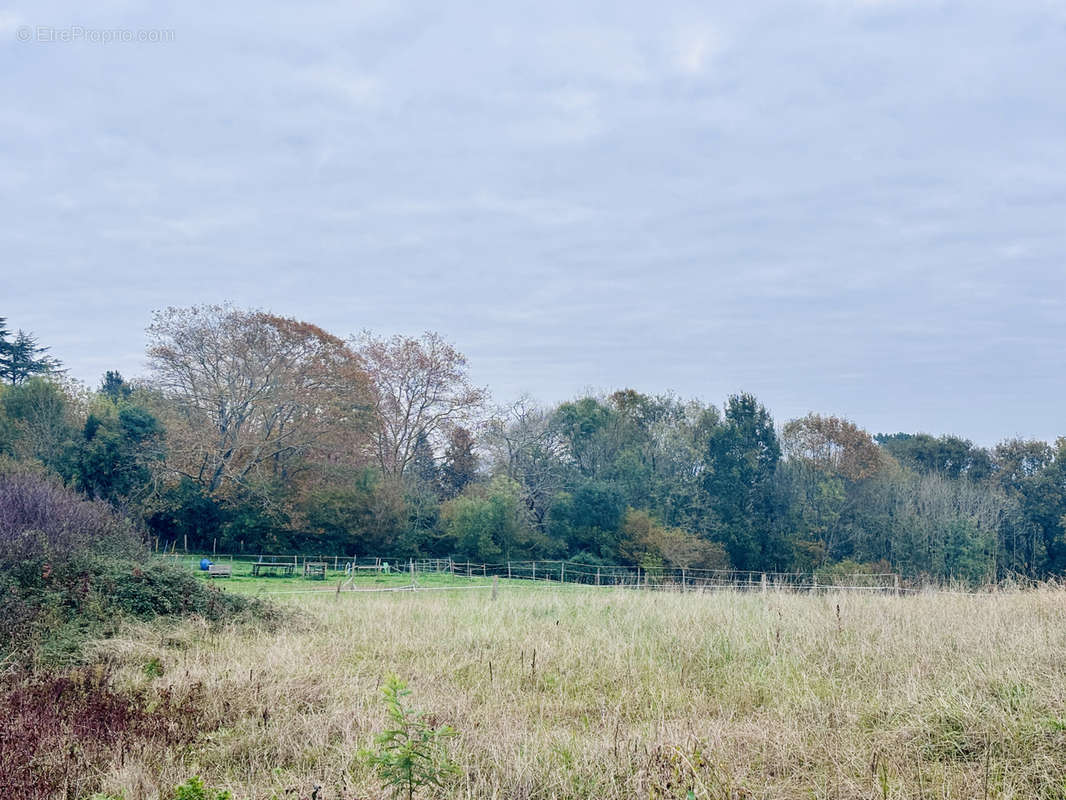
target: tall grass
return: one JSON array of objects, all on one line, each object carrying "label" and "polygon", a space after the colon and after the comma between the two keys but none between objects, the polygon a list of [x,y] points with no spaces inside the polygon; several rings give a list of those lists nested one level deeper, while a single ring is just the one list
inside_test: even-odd
[{"label": "tall grass", "polygon": [[[384,797],[370,764],[358,755],[385,725],[380,685],[388,672],[400,674],[413,689],[412,703],[430,712],[429,722],[458,729],[451,753],[461,772],[443,793],[452,798],[697,798],[1055,798],[1066,797],[1066,592],[1054,589],[980,596],[923,595],[903,597],[833,594],[644,594],[617,590],[524,588],[503,590],[495,602],[485,592],[361,595],[301,595],[288,601],[303,607],[302,622],[280,631],[212,628],[187,622],[163,636],[156,628],[138,628],[98,646],[126,688],[184,693],[198,683],[205,734],[197,746],[160,759],[158,749],[128,756],[102,773],[101,788],[133,798],[155,798],[194,772],[239,798],[312,797],[323,799]],[[157,659],[163,670],[144,670]]]}]

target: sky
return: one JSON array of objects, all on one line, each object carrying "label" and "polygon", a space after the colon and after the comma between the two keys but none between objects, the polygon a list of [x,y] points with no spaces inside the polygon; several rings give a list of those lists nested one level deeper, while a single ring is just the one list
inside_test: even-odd
[{"label": "sky", "polygon": [[956,433],[985,445],[1013,436],[1053,439],[1066,427],[1066,6],[1062,0],[767,0],[760,2],[400,2],[57,3],[36,0],[0,6],[0,316],[38,336],[76,377],[94,386],[107,368],[142,376],[146,327],[155,308],[227,302],[311,321],[338,335],[440,332],[469,357],[472,378],[503,404],[527,392],[544,404],[621,386],[720,403],[734,391],[754,392],[780,423],[811,411],[846,416],[869,430]]}]

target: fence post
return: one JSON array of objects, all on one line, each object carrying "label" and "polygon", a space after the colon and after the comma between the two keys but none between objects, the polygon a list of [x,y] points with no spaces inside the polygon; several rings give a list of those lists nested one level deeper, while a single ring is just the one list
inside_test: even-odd
[{"label": "fence post", "polygon": [[483,577],[487,576],[487,565],[485,564],[483,564]]},{"label": "fence post", "polygon": [[415,582],[415,566],[413,558],[409,562],[409,566],[411,581],[413,585]]},{"label": "fence post", "polygon": [[451,575],[454,577],[455,571],[455,563],[449,555],[449,566]]},{"label": "fence post", "polygon": [[900,581],[899,576],[897,573],[894,577],[894,590],[897,597],[900,595]]},{"label": "fence post", "polygon": [[761,593],[765,594],[767,590],[767,577],[765,573],[762,573],[760,581],[761,589]]},{"label": "fence post", "polygon": [[816,593],[818,586],[817,576],[816,573],[812,573],[812,583],[811,592]]},{"label": "fence post", "polygon": [[686,589],[686,567],[681,567],[682,575],[682,579],[681,590],[683,594]]},{"label": "fence post", "polygon": [[186,533],[184,536],[184,549],[185,553],[188,553],[188,538]]},{"label": "fence post", "polygon": [[509,560],[507,563],[507,576],[509,580],[510,580],[512,576],[511,569],[511,563]]},{"label": "fence post", "polygon": [[600,587],[601,583],[600,567],[597,567],[596,574],[596,585]]},{"label": "fence post", "polygon": [[492,585],[491,598],[494,602],[497,598],[498,584],[499,579],[497,575],[494,575],[494,579]]},{"label": "fence post", "polygon": [[534,580],[535,582],[536,576],[536,563],[534,560],[532,563],[532,580]]},{"label": "fence post", "polygon": [[565,583],[565,562],[560,562],[560,583]]}]

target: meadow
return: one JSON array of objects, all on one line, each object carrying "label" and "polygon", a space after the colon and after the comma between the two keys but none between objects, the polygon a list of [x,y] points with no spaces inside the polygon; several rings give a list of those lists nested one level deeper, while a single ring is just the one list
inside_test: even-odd
[{"label": "meadow", "polygon": [[453,798],[1059,798],[1066,796],[1066,592],[1054,588],[980,595],[920,594],[914,596],[721,592],[688,594],[503,583],[495,601],[488,590],[274,595],[295,614],[281,629],[215,628],[194,622],[133,628],[96,646],[96,655],[113,664],[119,686],[178,695],[194,691],[205,733],[186,749],[144,748],[115,760],[100,778],[106,793],[127,798],[165,797],[192,774],[238,798],[375,798],[389,795],[363,755],[386,722],[380,689],[388,672],[400,675],[430,722],[450,724],[459,734],[448,745],[458,771],[436,795]]}]

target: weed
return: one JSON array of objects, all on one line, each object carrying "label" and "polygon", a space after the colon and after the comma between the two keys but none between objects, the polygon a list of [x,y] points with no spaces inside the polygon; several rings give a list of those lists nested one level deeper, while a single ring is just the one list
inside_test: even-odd
[{"label": "weed", "polygon": [[164,673],[164,668],[161,660],[157,657],[154,657],[145,663],[143,669],[144,675],[150,679],[161,677]]},{"label": "weed", "polygon": [[233,800],[230,791],[209,789],[197,775],[190,778],[184,783],[174,788],[173,800]]}]

